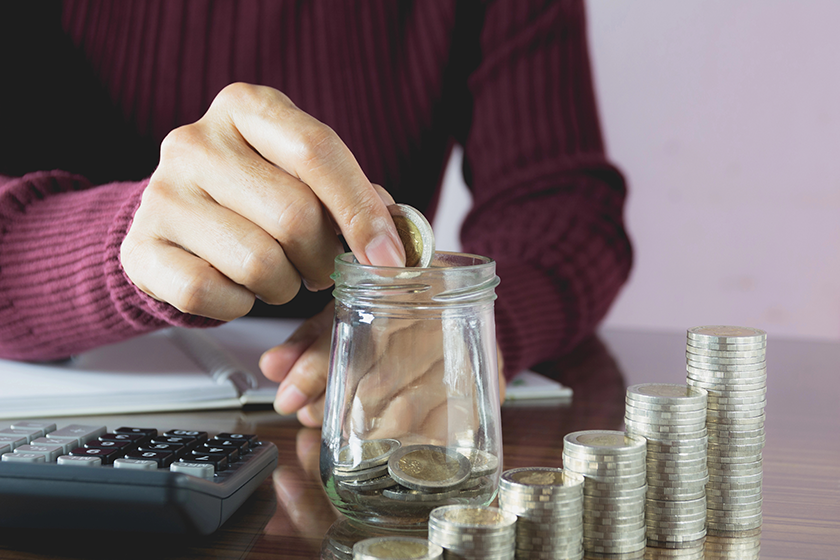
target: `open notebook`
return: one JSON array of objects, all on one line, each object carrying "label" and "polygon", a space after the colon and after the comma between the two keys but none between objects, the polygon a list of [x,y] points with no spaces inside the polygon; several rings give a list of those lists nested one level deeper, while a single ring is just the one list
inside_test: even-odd
[{"label": "open notebook", "polygon": [[[258,367],[259,358],[265,350],[284,341],[296,328],[300,321],[253,318],[243,318],[212,329],[168,329],[89,351],[62,362],[39,364],[0,360],[0,419],[224,408],[235,408],[251,404],[270,404],[274,400],[277,384],[264,378]],[[511,382],[507,400],[560,397],[572,394],[568,388],[531,372],[523,372],[519,379]]]}]

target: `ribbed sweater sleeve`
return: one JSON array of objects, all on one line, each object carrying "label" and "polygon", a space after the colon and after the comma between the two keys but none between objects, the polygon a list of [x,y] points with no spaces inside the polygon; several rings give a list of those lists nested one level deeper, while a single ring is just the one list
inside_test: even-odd
[{"label": "ribbed sweater sleeve", "polygon": [[139,291],[125,276],[119,261],[120,244],[130,224],[146,183],[114,183],[92,188],[86,179],[64,172],[32,172],[20,178],[0,178],[0,353],[3,358],[40,361],[64,358],[93,347],[121,340],[168,325],[205,326],[217,323],[204,318],[182,314],[170,306],[154,300]]},{"label": "ribbed sweater sleeve", "polygon": [[622,210],[626,192],[622,175],[606,161],[601,138],[587,50],[583,4],[572,0],[540,4],[536,2],[488,2],[481,37],[482,61],[468,82],[473,101],[472,125],[465,145],[465,174],[474,194],[474,204],[462,227],[462,242],[465,250],[494,257],[501,282],[496,303],[497,332],[509,376],[524,368],[562,356],[593,332],[627,278],[631,263],[631,247],[623,225]]}]

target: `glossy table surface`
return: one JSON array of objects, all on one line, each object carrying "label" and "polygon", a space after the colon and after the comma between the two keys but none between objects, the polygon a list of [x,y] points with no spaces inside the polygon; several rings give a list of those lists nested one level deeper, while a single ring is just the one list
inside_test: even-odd
[{"label": "glossy table surface", "polygon": [[[70,533],[52,530],[0,530],[0,558],[306,558],[319,558],[330,540],[346,538],[347,524],[327,501],[318,476],[319,430],[302,428],[294,418],[281,417],[269,410],[216,411],[56,419],[58,424],[97,423],[112,427],[127,425],[255,433],[276,444],[280,451],[279,467],[219,531],[207,537],[98,532]],[[768,342],[768,396],[764,458],[764,522],[760,537],[761,559],[840,559],[840,343],[774,339],[771,332]],[[624,393],[628,385],[646,382],[685,383],[685,334],[608,331],[585,343],[564,361],[537,369],[553,375],[574,389],[574,397],[568,401],[505,405],[502,410],[505,469],[528,466],[561,466],[563,435],[582,429],[623,429]]]}]

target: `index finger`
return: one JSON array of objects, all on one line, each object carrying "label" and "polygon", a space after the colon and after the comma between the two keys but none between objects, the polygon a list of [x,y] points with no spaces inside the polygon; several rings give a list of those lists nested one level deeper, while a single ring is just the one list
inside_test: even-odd
[{"label": "index finger", "polygon": [[352,153],[332,129],[296,107],[287,96],[272,88],[242,84],[234,84],[227,87],[217,98],[233,125],[252,146],[266,159],[277,165],[309,186],[329,212],[357,259],[363,264],[401,267],[405,265],[405,252],[393,221],[385,204],[365,175]]}]

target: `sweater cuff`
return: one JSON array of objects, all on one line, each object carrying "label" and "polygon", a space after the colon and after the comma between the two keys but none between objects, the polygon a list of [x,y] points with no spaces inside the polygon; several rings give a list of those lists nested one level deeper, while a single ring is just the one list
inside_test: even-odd
[{"label": "sweater cuff", "polygon": [[105,265],[106,280],[111,299],[120,315],[139,332],[146,332],[168,326],[195,327],[209,327],[221,325],[221,321],[184,313],[167,303],[156,300],[138,288],[127,276],[121,264],[120,251],[121,245],[133,221],[134,216],[140,204],[143,192],[148,184],[148,179],[137,185],[118,212],[108,233],[106,246]]},{"label": "sweater cuff", "polygon": [[[504,359],[505,377],[509,380],[519,372],[560,354],[564,351],[563,344],[569,340],[564,336],[568,326],[562,305],[557,294],[557,288],[545,272],[526,263],[497,262],[497,274],[501,281],[496,291],[498,296],[495,304],[496,334]],[[523,310],[536,310],[525,314]]]}]

